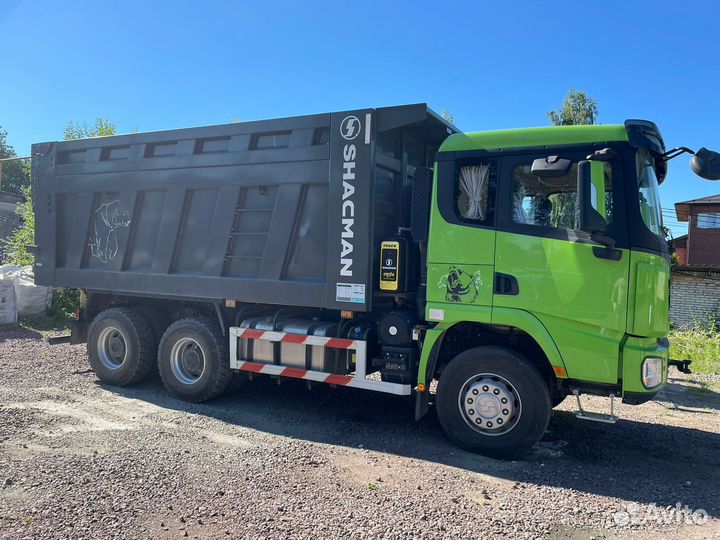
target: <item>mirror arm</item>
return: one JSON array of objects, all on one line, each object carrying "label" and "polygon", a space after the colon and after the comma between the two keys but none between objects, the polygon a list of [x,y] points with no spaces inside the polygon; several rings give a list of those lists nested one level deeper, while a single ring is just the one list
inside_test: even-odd
[{"label": "mirror arm", "polygon": [[676,157],[685,153],[690,153],[688,154],[695,155],[695,151],[683,146],[679,146],[660,155],[660,159],[663,161],[668,161]]}]

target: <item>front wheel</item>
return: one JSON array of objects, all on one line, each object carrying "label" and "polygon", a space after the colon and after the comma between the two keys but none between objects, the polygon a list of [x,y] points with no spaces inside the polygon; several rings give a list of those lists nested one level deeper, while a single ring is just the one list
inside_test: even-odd
[{"label": "front wheel", "polygon": [[462,448],[490,456],[507,459],[515,457],[530,449],[542,436],[547,426],[551,412],[551,403],[547,385],[536,368],[522,356],[510,350],[497,347],[478,347],[464,352],[453,359],[443,370],[438,386],[436,403],[439,420],[448,437]]}]

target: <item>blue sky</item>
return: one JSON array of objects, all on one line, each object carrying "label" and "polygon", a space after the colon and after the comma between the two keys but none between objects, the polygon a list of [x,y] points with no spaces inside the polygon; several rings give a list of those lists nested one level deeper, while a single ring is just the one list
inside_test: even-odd
[{"label": "blue sky", "polygon": [[[546,112],[558,106],[569,88],[583,89],[598,101],[601,123],[618,123],[629,117],[656,120],[669,146],[720,148],[719,3],[711,2],[605,1],[595,5],[582,2],[391,2],[233,1],[127,0],[120,2],[79,1],[1,0],[0,5],[0,50],[3,54],[0,75],[0,124],[19,153],[26,154],[32,142],[59,139],[68,120],[92,122],[97,116],[108,117],[123,131],[145,131],[374,106],[426,102],[437,111],[450,110],[464,131],[547,125]],[[668,179],[661,189],[662,206],[672,209],[672,202],[719,193],[720,185],[693,177],[684,156],[672,162]],[[676,235],[685,230],[669,217]]]}]

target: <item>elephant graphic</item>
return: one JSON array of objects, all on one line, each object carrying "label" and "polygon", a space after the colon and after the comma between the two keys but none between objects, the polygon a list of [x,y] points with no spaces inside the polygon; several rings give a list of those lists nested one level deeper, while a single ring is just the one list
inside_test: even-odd
[{"label": "elephant graphic", "polygon": [[95,212],[93,227],[90,239],[90,247],[92,256],[97,257],[103,263],[107,263],[115,258],[118,252],[117,229],[128,227],[131,222],[129,214],[126,210],[121,210],[119,201],[115,200],[107,203],[103,203]]},{"label": "elephant graphic", "polygon": [[477,271],[472,274],[466,272],[456,266],[450,266],[447,274],[443,275],[438,283],[438,288],[446,290],[445,298],[447,302],[462,303],[474,303],[478,296],[482,285],[481,271]]}]

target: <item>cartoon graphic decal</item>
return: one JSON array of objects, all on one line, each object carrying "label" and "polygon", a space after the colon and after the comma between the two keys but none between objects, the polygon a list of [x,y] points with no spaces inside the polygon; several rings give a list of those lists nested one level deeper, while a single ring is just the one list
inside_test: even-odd
[{"label": "cartoon graphic decal", "polygon": [[92,256],[97,257],[103,263],[107,263],[115,258],[118,252],[117,229],[129,226],[131,222],[129,214],[126,210],[121,210],[119,201],[115,200],[110,202],[102,204],[95,212],[93,227],[90,239],[90,245]]},{"label": "cartoon graphic decal", "polygon": [[449,302],[462,303],[474,303],[479,295],[482,284],[481,272],[479,270],[471,274],[467,273],[456,266],[450,266],[447,274],[443,275],[438,283],[438,288],[446,290],[445,300]]}]

